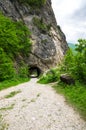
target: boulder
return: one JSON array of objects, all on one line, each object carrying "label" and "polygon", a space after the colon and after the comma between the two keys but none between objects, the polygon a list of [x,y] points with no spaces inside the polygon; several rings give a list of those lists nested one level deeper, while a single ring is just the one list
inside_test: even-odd
[{"label": "boulder", "polygon": [[74,77],[73,79],[70,75],[66,74],[62,74],[60,77],[60,80],[65,83],[69,85],[74,84],[75,84],[75,82]]}]

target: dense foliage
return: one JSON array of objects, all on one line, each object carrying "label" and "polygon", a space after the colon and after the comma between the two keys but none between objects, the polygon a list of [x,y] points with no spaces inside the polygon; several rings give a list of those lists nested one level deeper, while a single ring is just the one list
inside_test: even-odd
[{"label": "dense foliage", "polygon": [[28,4],[34,7],[39,7],[43,6],[46,2],[46,0],[19,0],[19,2]]},{"label": "dense foliage", "polygon": [[55,82],[59,80],[60,72],[59,74],[58,68],[54,68],[54,69],[49,70],[46,74],[42,76],[38,82],[42,84],[43,82],[43,84],[47,84],[53,82]]},{"label": "dense foliage", "polygon": [[[19,56],[20,56],[24,57],[29,55],[30,50],[31,46],[30,37],[29,39],[30,35],[30,32],[24,24],[20,22],[15,22],[8,18],[4,16],[0,13],[0,81],[6,80],[14,78],[16,74],[16,70],[14,66],[15,59]],[[24,74],[25,76],[25,73]],[[23,75],[22,76],[23,78]]]},{"label": "dense foliage", "polygon": [[72,74],[75,78],[76,79],[80,80],[78,81],[86,82],[86,40],[84,39],[85,40],[79,39],[78,42],[79,42],[76,46],[76,52],[78,53],[75,54],[70,50],[69,49],[65,57],[64,61],[62,65],[61,70],[67,73],[68,73]]},{"label": "dense foliage", "polygon": [[15,74],[15,70],[14,69],[12,60],[10,59],[8,55],[6,55],[6,54],[3,49],[3,48],[0,47],[0,81],[1,81],[12,78]]}]

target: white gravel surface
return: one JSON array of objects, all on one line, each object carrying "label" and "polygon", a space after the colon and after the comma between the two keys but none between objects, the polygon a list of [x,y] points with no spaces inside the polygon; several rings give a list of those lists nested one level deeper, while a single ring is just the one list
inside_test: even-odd
[{"label": "white gravel surface", "polygon": [[[81,119],[78,113],[75,112],[65,101],[64,97],[56,93],[55,92],[49,85],[43,85],[36,83],[37,79],[33,78],[35,79],[31,79],[31,81],[8,89],[0,92],[0,112],[3,116],[5,121],[8,125],[8,130],[86,130],[86,122]],[[17,90],[21,90],[21,92],[17,94],[13,97],[9,98],[5,98],[6,95],[13,91],[19,91]],[[9,109],[10,106],[12,106],[13,107]],[[6,109],[3,109],[4,108]]]}]

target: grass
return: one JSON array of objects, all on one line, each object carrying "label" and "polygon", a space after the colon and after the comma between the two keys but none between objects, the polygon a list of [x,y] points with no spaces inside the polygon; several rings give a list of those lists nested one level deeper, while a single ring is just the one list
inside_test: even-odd
[{"label": "grass", "polygon": [[31,102],[36,102],[36,99],[31,99],[30,103]]},{"label": "grass", "polygon": [[47,80],[46,76],[42,76],[37,82],[41,84],[48,84],[48,78]]},{"label": "grass", "polygon": [[30,102],[29,103],[33,102],[37,102],[35,101],[40,97],[41,93],[38,93],[36,98],[32,98]]},{"label": "grass", "polygon": [[28,99],[22,99],[22,102],[26,101]]},{"label": "grass", "polygon": [[[0,114],[0,130],[8,130],[8,127],[9,125],[4,121],[3,116]],[[6,111],[6,110],[10,110],[13,109],[15,104],[11,104],[10,106],[7,107],[2,107],[2,108],[0,108],[0,111]],[[1,112],[0,112],[1,113]]]},{"label": "grass", "polygon": [[14,91],[9,94],[5,96],[5,98],[9,98],[13,97],[17,94],[21,92],[19,89],[18,91]]},{"label": "grass", "polygon": [[48,76],[43,76],[39,79],[38,83],[42,84],[46,84],[56,82],[58,81],[58,76],[55,76],[52,75]]},{"label": "grass", "polygon": [[0,90],[6,89],[10,87],[18,85],[18,84],[26,82],[30,80],[29,78],[17,78],[19,79],[7,80],[6,80],[2,82],[0,82]]},{"label": "grass", "polygon": [[45,75],[41,76],[38,82],[38,83],[45,84],[52,83],[53,82],[57,82],[59,79],[59,75],[60,77],[59,73],[58,68],[54,68],[54,69],[49,70]]},{"label": "grass", "polygon": [[0,108],[0,111],[4,111],[13,109],[15,104],[11,104],[10,106],[6,107]]},{"label": "grass", "polygon": [[8,124],[4,122],[2,115],[0,115],[0,130],[7,130],[8,128]]},{"label": "grass", "polygon": [[39,93],[38,92],[37,97],[40,97],[41,93]]},{"label": "grass", "polygon": [[55,86],[52,87],[57,91],[55,92],[58,92],[64,95],[68,103],[72,105],[76,111],[78,111],[83,119],[86,120],[86,86],[83,84],[81,84],[78,82],[77,81],[75,86],[72,85],[68,86],[70,85],[66,85],[62,83],[60,83]]}]

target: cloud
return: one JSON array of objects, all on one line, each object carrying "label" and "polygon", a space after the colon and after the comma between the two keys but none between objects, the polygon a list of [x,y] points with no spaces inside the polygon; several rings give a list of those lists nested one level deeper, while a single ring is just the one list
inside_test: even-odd
[{"label": "cloud", "polygon": [[79,21],[86,20],[86,1],[85,4],[84,4],[79,8],[81,9],[78,9],[75,13],[74,11],[73,17],[77,20],[81,20]]},{"label": "cloud", "polygon": [[85,27],[86,29],[86,21],[85,23],[86,19],[86,0],[59,0],[61,1],[57,0],[52,0],[52,4],[54,12],[55,12],[55,16],[57,20],[57,22],[61,27],[66,36],[68,42],[71,42],[76,43],[79,38],[86,38]]}]

